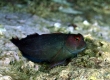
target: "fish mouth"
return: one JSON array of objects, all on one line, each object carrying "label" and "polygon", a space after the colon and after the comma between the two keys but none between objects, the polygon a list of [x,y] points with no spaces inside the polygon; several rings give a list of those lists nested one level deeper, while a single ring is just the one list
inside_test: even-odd
[{"label": "fish mouth", "polygon": [[82,47],[84,48],[79,48],[78,50],[77,46],[73,47],[76,49],[72,50],[71,50],[66,47],[65,48],[66,50],[70,52],[70,54],[77,54],[85,49],[86,49],[86,42],[84,46]]},{"label": "fish mouth", "polygon": [[87,47],[85,46],[82,48],[77,50],[76,46],[75,48],[76,49],[72,51],[68,49],[67,49],[70,53],[71,54],[77,54],[82,51]]},{"label": "fish mouth", "polygon": [[83,47],[85,48],[80,49],[80,51],[82,51],[87,47]]},{"label": "fish mouth", "polygon": [[85,48],[86,50],[86,44],[84,47],[78,50],[77,49],[75,46],[75,51],[70,53],[75,54],[76,54],[84,50]]}]

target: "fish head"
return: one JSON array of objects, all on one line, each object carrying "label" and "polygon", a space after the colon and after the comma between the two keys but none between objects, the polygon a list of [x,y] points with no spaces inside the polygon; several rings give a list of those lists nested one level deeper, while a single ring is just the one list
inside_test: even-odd
[{"label": "fish head", "polygon": [[65,45],[69,52],[76,54],[79,52],[80,52],[86,48],[86,41],[85,43],[84,38],[81,34],[77,33],[79,34],[71,34],[67,37],[66,44]]}]

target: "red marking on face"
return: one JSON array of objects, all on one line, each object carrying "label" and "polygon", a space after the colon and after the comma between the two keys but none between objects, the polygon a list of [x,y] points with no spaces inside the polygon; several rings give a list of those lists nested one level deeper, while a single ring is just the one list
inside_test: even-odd
[{"label": "red marking on face", "polygon": [[82,35],[80,34],[76,34],[78,35],[70,35],[67,40],[66,43],[67,46],[70,47],[74,47],[72,48],[76,47],[81,46],[83,47],[84,43],[84,39]]}]

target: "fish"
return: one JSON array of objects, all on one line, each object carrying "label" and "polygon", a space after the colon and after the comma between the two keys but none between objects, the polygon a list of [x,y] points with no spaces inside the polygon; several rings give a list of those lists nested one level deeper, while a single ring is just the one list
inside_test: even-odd
[{"label": "fish", "polygon": [[16,37],[17,38],[12,38],[10,41],[16,46],[17,46],[19,50],[20,50],[22,55],[29,60],[35,63],[41,63],[45,62],[49,64],[53,64],[50,66],[54,67],[58,65],[60,65],[66,63],[69,59],[77,57],[77,54],[82,51],[86,48],[86,42],[84,40],[84,36],[83,38],[82,34],[79,33],[77,34],[56,33],[46,34],[39,35],[38,33],[34,33],[34,34],[29,35],[28,34],[26,38],[24,38],[20,39]]}]

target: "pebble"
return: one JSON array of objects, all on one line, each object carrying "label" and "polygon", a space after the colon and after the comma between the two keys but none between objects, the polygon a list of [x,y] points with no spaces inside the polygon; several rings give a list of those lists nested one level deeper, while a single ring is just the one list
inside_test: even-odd
[{"label": "pebble", "polygon": [[13,80],[12,77],[8,76],[0,76],[0,80]]},{"label": "pebble", "polygon": [[8,66],[10,62],[10,59],[9,58],[5,58],[5,60],[0,60],[0,66]]}]

